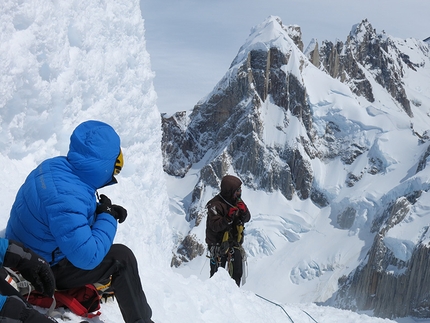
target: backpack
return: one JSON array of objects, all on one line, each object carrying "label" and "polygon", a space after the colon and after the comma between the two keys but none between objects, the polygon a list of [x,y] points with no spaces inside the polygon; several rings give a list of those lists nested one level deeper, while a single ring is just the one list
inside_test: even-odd
[{"label": "backpack", "polygon": [[64,290],[55,290],[53,299],[36,291],[33,291],[29,294],[23,296],[30,304],[44,308],[49,308],[49,312],[51,312],[55,309],[61,307],[65,307],[71,310],[75,314],[82,317],[92,318],[100,315],[100,297],[98,292],[94,285],[88,283],[87,285],[75,288]]},{"label": "backpack", "polygon": [[63,290],[56,290],[54,293],[54,297],[49,297],[34,290],[31,284],[27,281],[17,272],[7,267],[0,267],[0,279],[4,279],[16,289],[29,304],[49,309],[48,314],[51,317],[55,308],[64,307],[69,309],[75,314],[83,317],[92,318],[101,314],[99,311],[101,302],[101,294],[104,288],[111,286],[108,284],[100,287],[100,291],[92,284],[88,284],[84,286]]}]

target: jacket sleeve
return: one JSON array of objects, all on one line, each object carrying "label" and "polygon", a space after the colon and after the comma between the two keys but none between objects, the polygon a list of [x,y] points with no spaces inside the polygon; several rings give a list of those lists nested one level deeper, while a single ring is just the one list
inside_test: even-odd
[{"label": "jacket sleeve", "polygon": [[50,230],[55,238],[59,248],[69,261],[76,267],[86,270],[90,270],[99,265],[109,250],[113,242],[117,228],[117,222],[111,215],[103,213],[98,215],[95,222],[91,227],[89,220],[94,216],[87,214],[92,211],[88,205],[89,201],[85,201],[78,196],[74,196],[67,199],[62,198],[60,204],[55,204],[55,210],[50,210],[49,224]]},{"label": "jacket sleeve", "polygon": [[7,296],[1,295],[0,296],[0,311],[2,310],[5,303],[7,299]]},{"label": "jacket sleeve", "polygon": [[214,204],[208,204],[207,207],[208,216],[208,220],[207,224],[208,228],[215,232],[218,232],[225,231],[229,224],[224,213],[225,213],[222,208],[218,207]]},{"label": "jacket sleeve", "polygon": [[0,238],[0,266],[3,266],[4,261],[4,257],[6,253],[7,249],[9,245],[9,240],[4,238]]}]

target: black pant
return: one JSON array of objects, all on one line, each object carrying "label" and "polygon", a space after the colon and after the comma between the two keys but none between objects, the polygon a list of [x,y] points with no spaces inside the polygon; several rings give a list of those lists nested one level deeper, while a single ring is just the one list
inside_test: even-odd
[{"label": "black pant", "polygon": [[56,265],[52,267],[53,272],[56,279],[56,289],[67,289],[82,286],[86,284],[100,282],[112,276],[112,286],[124,320],[126,323],[147,322],[151,322],[152,310],[147,302],[146,297],[143,291],[138,271],[137,262],[133,252],[127,247],[121,244],[114,244],[100,264],[92,270],[83,270],[74,266],[66,259],[62,260]]},{"label": "black pant", "polygon": [[[231,277],[235,280],[237,285],[240,286],[241,279],[243,272],[242,255],[240,249],[231,247],[227,253],[223,255],[219,255],[216,251],[214,255],[211,255],[210,268],[210,277],[212,277],[219,267],[223,267],[230,273]],[[231,268],[226,268],[226,263],[229,267]]]}]

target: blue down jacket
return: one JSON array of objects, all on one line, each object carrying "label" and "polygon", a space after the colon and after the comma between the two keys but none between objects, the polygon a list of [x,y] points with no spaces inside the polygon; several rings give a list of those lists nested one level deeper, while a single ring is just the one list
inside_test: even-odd
[{"label": "blue down jacket", "polygon": [[114,217],[107,213],[95,214],[97,202],[96,197],[96,190],[104,186],[117,183],[113,176],[115,161],[120,152],[120,141],[119,137],[112,127],[107,124],[97,121],[86,121],[78,126],[71,135],[68,156],[60,156],[46,160],[30,173],[18,192],[11,211],[6,230],[6,235],[8,239],[18,240],[44,258],[53,266],[65,257],[76,267],[86,270],[91,270],[100,264],[112,245],[117,229],[117,222]]}]

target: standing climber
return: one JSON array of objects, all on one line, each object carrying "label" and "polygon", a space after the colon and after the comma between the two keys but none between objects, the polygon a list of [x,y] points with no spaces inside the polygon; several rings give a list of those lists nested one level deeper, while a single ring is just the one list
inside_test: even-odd
[{"label": "standing climber", "polygon": [[212,277],[220,266],[227,269],[231,277],[235,280],[237,285],[240,286],[243,270],[243,260],[245,256],[245,252],[242,246],[243,238],[244,223],[248,222],[251,217],[250,213],[246,205],[241,198],[241,187],[242,183],[240,179],[231,175],[227,175],[222,178],[221,185],[221,192],[209,201],[206,206],[207,210],[206,239],[210,253],[210,276]]}]

